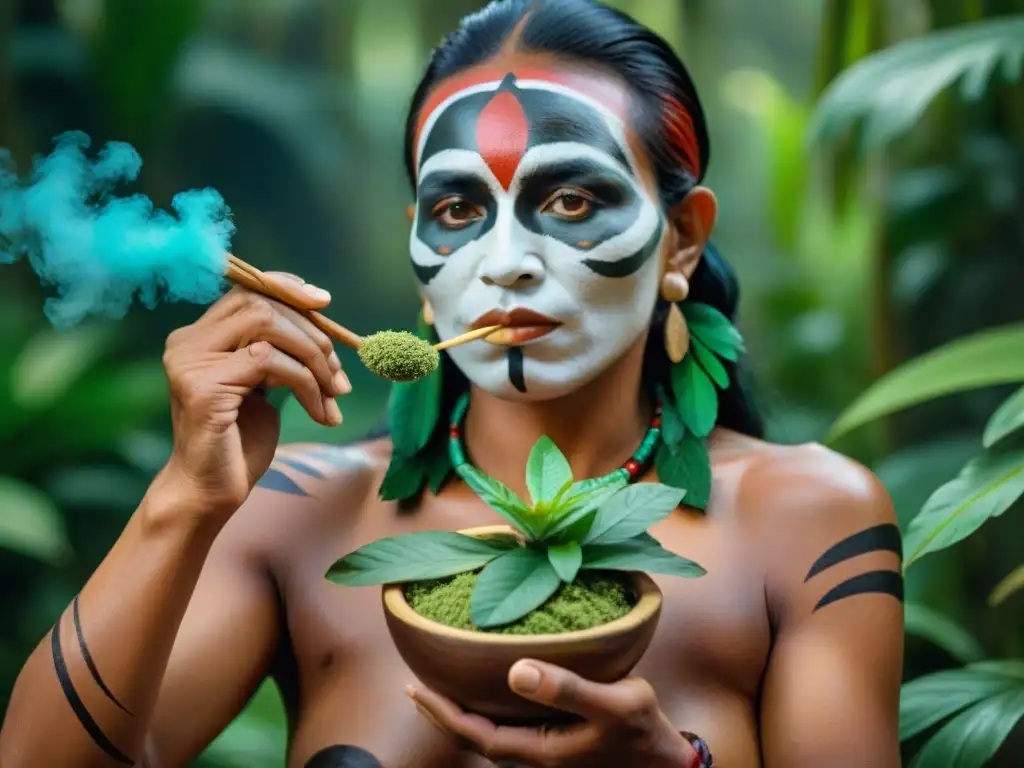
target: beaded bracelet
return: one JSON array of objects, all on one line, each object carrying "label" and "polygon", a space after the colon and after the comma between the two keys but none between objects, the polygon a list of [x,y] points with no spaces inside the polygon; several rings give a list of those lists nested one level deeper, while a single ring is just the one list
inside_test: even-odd
[{"label": "beaded bracelet", "polygon": [[689,732],[681,731],[681,735],[689,742],[695,751],[698,761],[689,768],[714,768],[712,755],[705,741],[701,738]]}]

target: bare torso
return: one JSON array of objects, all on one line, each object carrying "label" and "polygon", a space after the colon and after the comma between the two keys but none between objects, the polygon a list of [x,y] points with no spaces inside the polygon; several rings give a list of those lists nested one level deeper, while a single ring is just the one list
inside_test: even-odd
[{"label": "bare torso", "polygon": [[[328,477],[319,481],[280,463],[275,466],[320,501],[280,511],[287,522],[271,569],[282,598],[288,631],[282,635],[286,659],[276,673],[293,716],[289,767],[302,768],[318,753],[335,745],[357,746],[371,753],[386,768],[467,768],[492,764],[462,750],[421,716],[403,691],[414,678],[390,641],[381,608],[379,587],[343,588],[324,580],[325,571],[339,556],[378,538],[425,529],[458,529],[504,521],[459,483],[423,500],[414,512],[404,512],[375,494],[386,463],[387,443],[318,452],[299,447],[284,452]],[[755,514],[740,486],[750,466],[766,453],[795,449],[774,448],[730,433],[717,434],[712,452],[715,481],[714,501],[706,515],[681,509],[651,531],[666,547],[703,565],[709,573],[700,579],[657,578],[664,595],[664,609],[654,641],[634,673],[653,684],[664,712],[681,728],[702,734],[716,748],[716,763],[732,766],[760,766],[756,700],[772,642],[762,560],[749,519]],[[326,753],[316,767],[347,765]],[[282,507],[289,506],[289,497],[282,493]]]}]

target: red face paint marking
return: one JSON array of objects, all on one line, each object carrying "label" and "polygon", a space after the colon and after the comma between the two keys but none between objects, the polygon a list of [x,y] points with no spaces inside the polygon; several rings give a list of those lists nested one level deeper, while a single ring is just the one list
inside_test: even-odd
[{"label": "red face paint marking", "polygon": [[527,148],[529,129],[529,125],[521,104],[512,91],[499,91],[480,113],[476,128],[476,139],[478,150],[487,165],[505,190],[509,189],[519,164]]},{"label": "red face paint marking", "polygon": [[535,67],[515,67],[510,70],[507,66],[482,65],[445,79],[434,89],[425,101],[419,113],[414,137],[417,144],[428,119],[442,103],[460,91],[485,83],[503,80],[511,72],[517,80],[541,80],[566,87],[591,98],[602,104],[624,121],[628,120],[629,106],[625,92],[619,92],[584,74],[561,72]]}]

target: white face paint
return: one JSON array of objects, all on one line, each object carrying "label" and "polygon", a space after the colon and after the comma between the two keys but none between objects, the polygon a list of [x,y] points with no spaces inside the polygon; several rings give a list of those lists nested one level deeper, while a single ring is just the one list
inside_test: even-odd
[{"label": "white face paint", "polygon": [[660,244],[665,230],[659,202],[644,189],[619,117],[593,100],[558,84],[540,80],[513,81],[510,75],[504,80],[468,87],[442,102],[427,119],[419,139],[417,204],[410,244],[413,264],[434,313],[436,329],[442,340],[463,333],[488,311],[531,310],[560,323],[548,334],[508,346],[476,341],[448,351],[472,384],[505,398],[544,400],[566,395],[596,378],[633,346],[647,330],[658,293]]}]

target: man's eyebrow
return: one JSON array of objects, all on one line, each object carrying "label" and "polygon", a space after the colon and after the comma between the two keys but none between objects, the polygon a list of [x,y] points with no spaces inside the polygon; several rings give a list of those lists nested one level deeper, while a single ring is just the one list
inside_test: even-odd
[{"label": "man's eyebrow", "polygon": [[487,183],[478,173],[468,170],[435,170],[424,175],[417,186],[418,194],[455,189],[461,191],[488,191]]},{"label": "man's eyebrow", "polygon": [[530,169],[523,174],[523,182],[541,180],[553,183],[563,183],[576,180],[586,179],[617,183],[631,188],[633,184],[625,174],[609,165],[587,158],[572,158],[574,159],[556,160],[540,164]]}]

